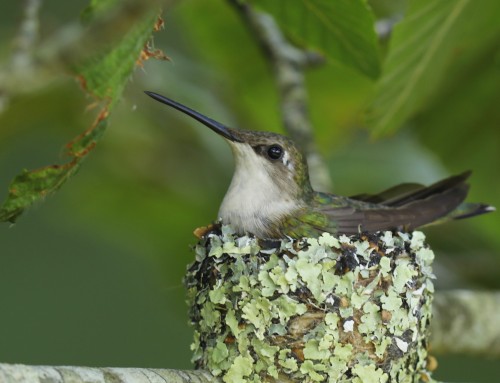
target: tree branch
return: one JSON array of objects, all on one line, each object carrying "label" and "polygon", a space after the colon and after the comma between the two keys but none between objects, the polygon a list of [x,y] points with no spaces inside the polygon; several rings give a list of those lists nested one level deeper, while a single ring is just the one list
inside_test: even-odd
[{"label": "tree branch", "polygon": [[247,4],[243,4],[237,0],[229,0],[230,4],[237,10],[245,23],[251,30],[252,34],[263,49],[265,56],[273,68],[276,81],[281,100],[281,113],[285,129],[293,140],[300,145],[306,155],[309,167],[312,185],[316,190],[327,191],[331,190],[332,184],[328,169],[319,153],[314,140],[313,130],[308,111],[308,97],[304,77],[304,73],[307,68],[314,65],[318,65],[323,62],[322,56],[311,52],[306,52],[296,48],[289,43],[272,17],[267,14],[255,11]]},{"label": "tree branch", "polygon": [[486,355],[490,357],[500,357],[500,292],[486,292],[462,290],[456,290],[437,293],[434,300],[433,311],[434,316],[431,326],[431,338],[430,342],[432,352],[448,354]]},{"label": "tree branch", "polygon": [[98,368],[66,366],[55,367],[49,366],[30,366],[18,364],[0,364],[0,382],[6,383],[90,383],[161,383],[215,383],[220,381],[207,372],[199,370],[197,371],[189,371],[162,369],[132,368]]}]

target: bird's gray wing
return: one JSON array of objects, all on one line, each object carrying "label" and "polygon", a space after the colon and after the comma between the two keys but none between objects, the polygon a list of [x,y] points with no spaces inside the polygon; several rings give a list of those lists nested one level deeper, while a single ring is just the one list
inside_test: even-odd
[{"label": "bird's gray wing", "polygon": [[405,204],[394,199],[394,205],[375,204],[334,196],[330,198],[324,194],[319,198],[314,210],[326,216],[328,220],[334,223],[337,233],[346,234],[354,234],[360,232],[373,232],[383,230],[410,230],[430,223],[446,215],[455,209],[466,197],[468,190],[468,185],[462,182],[454,185],[450,189],[437,189],[430,193],[422,193],[423,198],[417,199],[409,198]]},{"label": "bird's gray wing", "polygon": [[393,207],[402,206],[416,200],[421,200],[436,194],[442,193],[447,190],[452,189],[464,183],[468,179],[471,174],[471,171],[467,171],[460,174],[452,176],[437,182],[429,186],[425,186],[417,183],[408,183],[397,185],[378,194],[371,195],[369,194],[362,194],[350,197],[352,199],[359,200],[365,202],[380,204]]}]

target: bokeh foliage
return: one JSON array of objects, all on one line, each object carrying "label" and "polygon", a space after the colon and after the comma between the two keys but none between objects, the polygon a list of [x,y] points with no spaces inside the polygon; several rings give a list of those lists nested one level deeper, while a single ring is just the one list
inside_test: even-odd
[{"label": "bokeh foliage", "polygon": [[[125,16],[133,11],[135,16],[129,21],[129,26],[118,39],[116,35],[117,31],[113,31],[114,38],[99,49],[68,63],[66,68],[80,83],[85,92],[92,96],[96,104],[101,103],[97,117],[90,127],[65,146],[70,160],[62,165],[52,165],[31,171],[25,170],[13,180],[9,187],[9,195],[0,209],[0,221],[14,222],[19,215],[32,204],[59,189],[78,169],[82,161],[94,148],[106,127],[109,114],[118,101],[134,68],[142,58],[147,58],[150,53],[147,45],[158,19],[158,11],[150,11],[147,6],[129,8],[127,2],[119,6],[117,2],[112,0],[92,0],[83,15],[89,29],[83,33],[81,38],[72,43],[78,45],[92,33],[96,39],[95,24],[123,24]],[[113,12],[112,18],[100,19],[107,12]],[[30,51],[24,55],[33,55]],[[19,50],[27,48],[20,46]],[[12,66],[17,65],[13,61]]]},{"label": "bokeh foliage", "polygon": [[[0,227],[0,299],[2,306],[0,360],[8,362],[188,368],[190,339],[181,279],[190,257],[191,230],[214,219],[232,172],[231,154],[222,141],[206,129],[146,98],[141,91],[150,89],[168,95],[228,125],[281,132],[278,100],[272,74],[252,36],[227,2],[195,0],[164,8],[165,30],[155,35],[155,46],[163,49],[173,62],[150,61],[130,79],[127,73],[138,57],[135,53],[97,70],[96,93],[105,108],[110,98],[116,102],[109,117],[109,127],[76,176],[12,227]],[[283,14],[284,5],[271,10],[293,40],[326,54],[328,63],[307,73],[311,116],[320,147],[330,166],[336,193],[347,194],[378,191],[399,182],[415,181],[425,183],[469,168],[473,170],[470,199],[500,206],[500,110],[497,105],[500,98],[499,7],[495,1],[456,0],[436,1],[385,2],[303,0]],[[116,8],[115,0],[94,20],[88,15],[89,1],[46,0],[41,8],[39,41],[34,61],[45,65],[35,78],[5,79],[22,16],[23,2],[3,2],[0,6],[0,74],[2,90],[10,96],[10,104],[0,115],[0,197],[6,197],[9,183],[23,168],[36,169],[56,162],[60,148],[94,123],[98,109],[85,110],[96,98],[85,96],[75,78],[79,63],[93,61],[104,47],[117,46],[127,30],[137,28],[142,40],[153,26],[150,18],[141,30],[141,21],[155,7],[153,2],[127,2],[129,8]],[[499,287],[500,217],[494,214],[427,230],[441,266],[436,271],[442,287]],[[346,39],[331,39],[338,44],[350,41],[367,44],[353,55],[320,36],[333,27]],[[376,20],[379,29],[401,19],[390,38],[378,42],[368,20]],[[438,371],[449,380],[465,379],[457,364],[447,371],[446,364]],[[76,47],[70,44],[56,56],[53,47],[71,38],[82,43]],[[330,13],[343,7],[363,14],[335,17]],[[105,72],[126,60],[129,70]],[[103,85],[121,72],[119,84],[109,88]],[[349,28],[352,17],[360,22],[359,28]],[[130,49],[137,53],[143,48],[142,43]],[[312,5],[321,11],[307,14]],[[84,24],[80,13],[86,8]]]},{"label": "bokeh foliage", "polygon": [[248,3],[254,5],[260,9],[272,15],[279,24],[282,30],[298,45],[306,49],[318,51],[329,59],[339,62],[360,72],[373,79],[377,78],[380,74],[380,60],[379,47],[374,26],[374,15],[365,0],[339,0],[335,1],[321,0],[308,0],[298,1],[292,5],[285,0],[270,1],[260,0],[253,0]]}]

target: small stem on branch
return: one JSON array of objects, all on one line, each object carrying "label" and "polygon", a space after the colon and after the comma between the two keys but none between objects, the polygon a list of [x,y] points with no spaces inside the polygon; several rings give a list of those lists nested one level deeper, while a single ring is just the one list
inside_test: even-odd
[{"label": "small stem on branch", "polygon": [[38,16],[42,4],[42,0],[25,0],[24,19],[21,24],[19,33],[16,40],[15,48],[13,53],[11,66],[13,71],[26,72],[32,72],[34,65],[33,59],[34,55],[34,48],[38,40],[39,24]]}]

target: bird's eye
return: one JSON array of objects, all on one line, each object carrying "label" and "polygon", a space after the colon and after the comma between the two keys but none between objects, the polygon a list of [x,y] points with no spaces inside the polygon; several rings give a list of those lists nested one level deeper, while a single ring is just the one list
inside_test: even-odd
[{"label": "bird's eye", "polygon": [[283,155],[284,151],[282,147],[278,145],[273,145],[268,148],[267,153],[270,159],[276,160],[280,159]]}]

